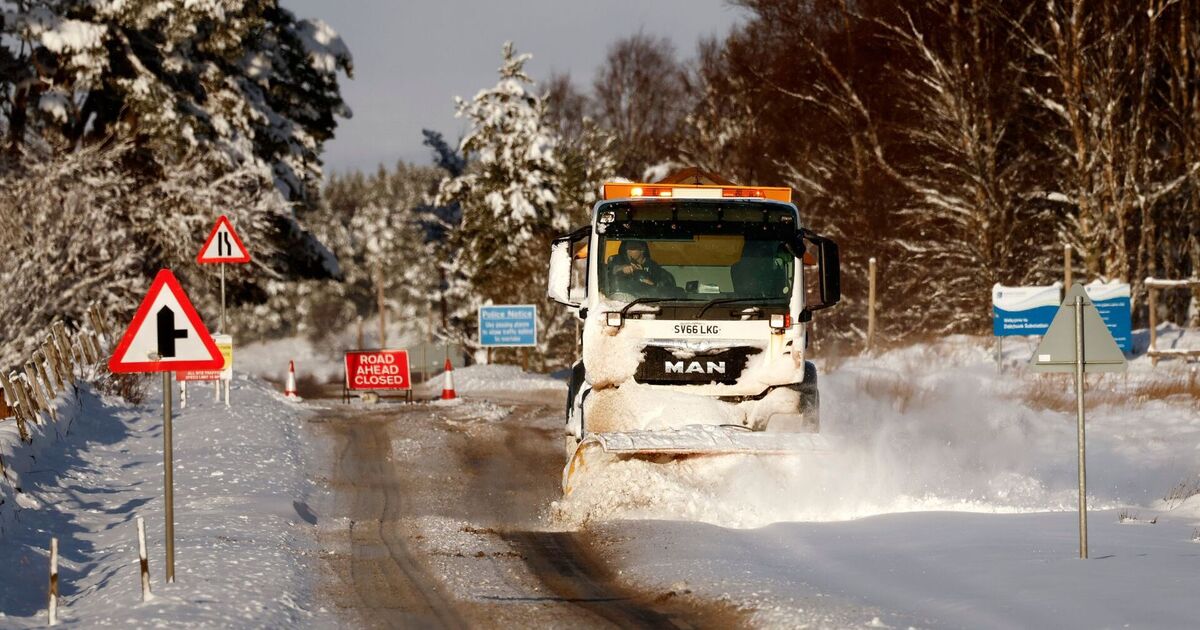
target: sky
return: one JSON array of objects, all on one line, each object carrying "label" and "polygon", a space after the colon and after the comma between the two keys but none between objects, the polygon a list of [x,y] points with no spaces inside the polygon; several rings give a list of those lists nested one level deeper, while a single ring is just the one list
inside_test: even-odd
[{"label": "sky", "polygon": [[579,88],[588,88],[612,41],[638,31],[671,39],[681,60],[692,56],[701,37],[722,36],[741,18],[742,10],[728,6],[724,0],[340,0],[280,0],[300,18],[321,18],[341,34],[354,56],[355,79],[342,81],[343,96],[353,111],[353,118],[340,121],[335,138],[325,145],[326,173],[374,169],[381,164],[390,166],[399,160],[428,163],[431,153],[422,144],[422,128],[438,129],[453,143],[464,131],[463,121],[454,118],[454,96],[468,97],[496,83],[503,42],[512,39],[518,51],[534,54],[526,69],[535,80],[543,80],[553,72],[568,73]]}]

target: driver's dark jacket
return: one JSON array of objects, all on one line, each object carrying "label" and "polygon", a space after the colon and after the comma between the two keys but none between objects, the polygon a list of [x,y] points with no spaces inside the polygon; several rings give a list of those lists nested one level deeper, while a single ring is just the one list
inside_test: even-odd
[{"label": "driver's dark jacket", "polygon": [[622,267],[633,264],[626,255],[618,254],[609,259],[607,267],[610,278],[609,286],[615,291],[636,294],[643,293],[652,286],[644,283],[642,279],[649,279],[653,284],[653,288],[675,288],[676,284],[674,276],[652,260],[647,258],[643,263],[643,267],[634,269],[632,273],[627,275],[621,272]]}]

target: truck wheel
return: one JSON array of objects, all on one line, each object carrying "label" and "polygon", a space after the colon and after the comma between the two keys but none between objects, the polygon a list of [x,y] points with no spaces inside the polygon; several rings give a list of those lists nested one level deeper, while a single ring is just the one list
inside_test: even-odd
[{"label": "truck wheel", "polygon": [[800,399],[800,412],[804,417],[805,430],[816,433],[820,428],[820,399],[817,381],[817,371],[814,363],[805,361],[804,380],[799,387]]}]

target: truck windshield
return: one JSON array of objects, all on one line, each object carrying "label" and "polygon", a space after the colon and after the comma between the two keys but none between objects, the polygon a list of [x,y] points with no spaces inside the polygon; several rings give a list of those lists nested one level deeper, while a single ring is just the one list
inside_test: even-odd
[{"label": "truck windshield", "polygon": [[601,209],[601,221],[609,219],[600,238],[599,278],[601,293],[611,299],[623,301],[646,297],[712,300],[743,297],[751,305],[756,297],[768,301],[791,297],[796,262],[788,244],[796,232],[794,215],[790,207],[770,204],[735,202],[673,202],[651,201],[616,204]]}]

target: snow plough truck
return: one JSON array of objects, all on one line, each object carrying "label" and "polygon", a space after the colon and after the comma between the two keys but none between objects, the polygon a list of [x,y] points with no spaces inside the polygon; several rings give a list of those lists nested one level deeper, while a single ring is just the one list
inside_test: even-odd
[{"label": "snow plough truck", "polygon": [[570,373],[566,414],[563,489],[567,494],[587,476],[580,473],[604,460],[635,458],[665,463],[679,458],[740,453],[762,455],[822,450],[816,368],[805,356],[812,314],[837,304],[841,296],[838,245],[804,227],[788,188],[737,185],[698,169],[683,169],[655,183],[607,182],[586,226],[552,242],[547,296],[572,310],[581,323],[580,355]]}]

